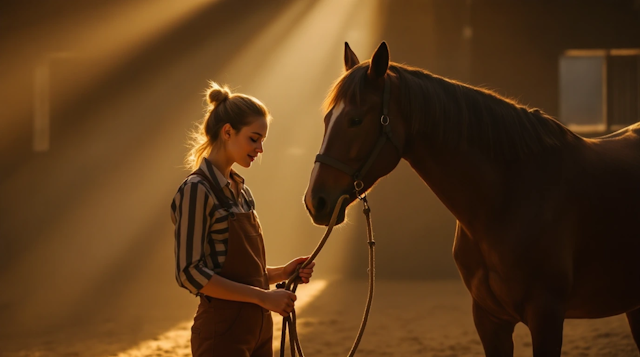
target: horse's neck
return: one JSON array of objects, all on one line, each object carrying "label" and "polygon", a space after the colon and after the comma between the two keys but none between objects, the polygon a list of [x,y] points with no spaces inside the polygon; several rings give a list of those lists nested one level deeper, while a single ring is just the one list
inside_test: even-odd
[{"label": "horse's neck", "polygon": [[441,201],[462,224],[468,227],[490,221],[490,215],[499,204],[501,183],[503,179],[499,165],[473,150],[454,154],[441,151],[435,151],[419,144],[413,147],[412,154],[405,156],[405,158],[422,179],[428,185]]}]

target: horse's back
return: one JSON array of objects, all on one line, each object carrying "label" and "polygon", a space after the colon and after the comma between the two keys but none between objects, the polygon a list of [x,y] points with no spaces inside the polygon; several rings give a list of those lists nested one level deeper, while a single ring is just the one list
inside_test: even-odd
[{"label": "horse's back", "polygon": [[584,141],[586,144],[577,159],[578,163],[576,166],[581,182],[593,182],[593,187],[586,187],[594,192],[600,192],[609,196],[611,192],[619,191],[623,187],[627,189],[622,196],[628,197],[630,200],[633,196],[640,195],[640,157],[640,122],[605,136]]},{"label": "horse's back", "polygon": [[600,137],[595,138],[595,140],[601,140],[614,139],[625,136],[631,135],[640,136],[640,122],[636,122],[638,123],[632,124],[630,125],[617,131]]},{"label": "horse's back", "polygon": [[573,212],[575,221],[574,282],[573,300],[569,304],[568,317],[602,317],[627,311],[632,307],[640,306],[640,262],[640,232],[637,228],[637,223],[640,219],[640,122],[607,136],[589,140],[575,166],[576,173],[570,189],[575,199],[569,207]]}]

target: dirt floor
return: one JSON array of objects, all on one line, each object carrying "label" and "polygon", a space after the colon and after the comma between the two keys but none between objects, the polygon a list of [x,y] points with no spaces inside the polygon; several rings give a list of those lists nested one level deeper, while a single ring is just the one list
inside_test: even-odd
[{"label": "dirt floor", "polygon": [[[471,318],[470,297],[460,281],[378,281],[369,323],[357,355],[362,356],[429,356],[452,357],[483,356],[482,348]],[[150,356],[158,357],[179,356],[190,356],[189,343],[190,311],[195,308],[195,298],[183,309],[177,311],[131,312],[132,316],[115,319],[91,326],[64,326],[40,335],[5,335],[0,338],[0,356],[7,357],[29,356],[54,356],[127,357]],[[309,357],[319,356],[326,357],[347,355],[357,331],[361,319],[367,292],[366,281],[318,281],[311,285],[299,287],[298,322],[304,352]],[[594,320],[566,320],[565,325],[563,356],[599,356],[640,357],[623,315],[610,318]],[[531,341],[526,326],[518,325],[514,334],[515,356],[531,356]],[[167,320],[174,321],[176,314],[184,314],[183,321],[167,328],[164,332],[150,336],[158,327],[168,325]],[[277,356],[281,318],[274,315],[276,330],[274,349]]]}]

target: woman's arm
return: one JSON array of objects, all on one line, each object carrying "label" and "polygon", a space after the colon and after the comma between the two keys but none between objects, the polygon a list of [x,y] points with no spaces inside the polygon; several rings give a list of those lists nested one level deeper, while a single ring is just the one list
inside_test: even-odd
[{"label": "woman's arm", "polygon": [[279,266],[275,267],[267,267],[267,272],[268,276],[269,284],[274,284],[282,281],[287,279],[289,277],[285,277],[283,273],[284,266]]},{"label": "woman's arm", "polygon": [[172,203],[172,220],[174,224],[176,268],[176,276],[178,284],[195,295],[214,274],[213,270],[206,266],[204,259],[204,249],[208,233],[207,228],[211,220],[209,215],[214,203],[214,199],[208,193],[203,184],[197,181],[189,181],[182,187],[177,192]]},{"label": "woman's arm", "polygon": [[205,295],[221,299],[253,303],[261,306],[266,309],[276,312],[283,316],[288,316],[293,309],[296,298],[295,294],[289,291],[283,289],[269,290],[264,290],[256,287],[235,282],[227,279],[218,275],[213,275],[210,279],[199,292]]},{"label": "woman's arm", "polygon": [[256,287],[235,282],[215,274],[214,274],[206,284],[202,288],[199,292],[205,295],[221,299],[253,303],[262,306],[264,303],[266,290]]}]

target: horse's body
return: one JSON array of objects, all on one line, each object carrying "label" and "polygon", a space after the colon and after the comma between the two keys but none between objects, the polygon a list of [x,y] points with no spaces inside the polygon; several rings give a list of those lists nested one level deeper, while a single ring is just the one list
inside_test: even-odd
[{"label": "horse's body", "polygon": [[[640,233],[638,226],[640,217],[640,124],[625,130],[625,134],[613,139],[579,140],[571,145],[528,160],[519,160],[500,170],[502,185],[495,191],[496,201],[495,208],[487,207],[479,223],[476,217],[471,217],[467,225],[459,223],[454,248],[454,257],[465,283],[475,299],[486,303],[488,309],[517,321],[522,317],[522,301],[540,284],[545,286],[556,285],[556,293],[566,297],[565,318],[592,318],[616,315],[640,307]],[[476,170],[470,165],[457,165],[449,171],[425,172],[425,166],[408,159],[414,168],[428,183],[430,176],[446,177],[453,175],[475,180]]]},{"label": "horse's body", "polygon": [[[345,52],[345,66],[348,71],[336,85],[329,101],[322,155],[329,156],[357,169],[366,159],[380,131],[381,88],[390,84],[389,125],[401,152],[386,143],[363,180],[363,191],[369,190],[378,179],[393,170],[402,157],[407,161],[458,220],[453,255],[461,275],[472,296],[474,321],[487,356],[513,356],[512,334],[516,323],[523,321],[531,330],[534,356],[560,356],[564,318],[597,318],[627,313],[634,338],[640,347],[640,183],[640,123],[602,138],[586,139],[578,136],[541,112],[521,107],[490,92],[469,87],[396,64],[389,65],[388,49],[383,43],[369,63],[360,64],[347,45]],[[351,192],[352,200],[356,198],[350,178],[329,165],[316,163],[305,199],[306,206],[316,223],[326,225],[331,209],[340,195]]]}]

